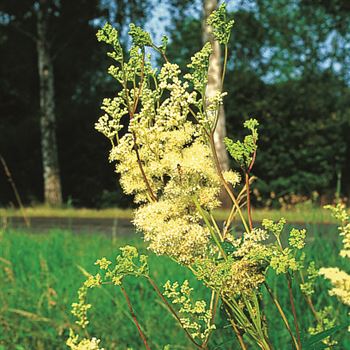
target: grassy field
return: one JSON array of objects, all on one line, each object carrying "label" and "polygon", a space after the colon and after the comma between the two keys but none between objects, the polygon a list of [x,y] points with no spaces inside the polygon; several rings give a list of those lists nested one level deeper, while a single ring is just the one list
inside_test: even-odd
[{"label": "grassy field", "polygon": [[[24,208],[24,215],[30,218],[41,217],[64,218],[86,218],[109,219],[113,218],[126,219],[131,219],[133,214],[132,209],[127,209],[113,208],[97,210],[96,209],[78,208],[55,208],[44,206],[37,206]],[[259,222],[266,217],[276,221],[282,217],[282,216],[286,218],[288,222],[301,223],[307,222],[312,223],[336,223],[329,210],[307,204],[302,204],[290,209],[257,209],[253,210],[253,215],[254,221]],[[0,208],[0,217],[6,218],[7,217],[22,216],[23,214],[19,209],[11,208]],[[226,210],[215,211],[215,217],[219,220],[225,220],[229,214]]]},{"label": "grassy field", "polygon": [[[133,235],[127,241],[125,238],[115,241],[103,235],[75,235],[69,232],[53,231],[47,234],[31,234],[12,231],[6,231],[0,239],[0,350],[32,350],[64,349],[69,327],[74,327],[74,319],[70,314],[70,305],[76,298],[76,291],[85,278],[80,267],[92,273],[96,271],[94,264],[97,258],[104,256],[111,259],[117,255],[119,247],[126,244],[134,244],[144,251],[144,246],[140,238]],[[89,335],[103,339],[101,345],[107,349],[125,350],[129,348],[136,350],[143,348],[122,296],[119,289],[107,287],[91,291],[90,301],[94,306],[90,313],[91,324],[88,329]],[[167,344],[172,344],[171,349],[193,349],[174,320],[157,300],[149,285],[143,280],[129,279],[126,287],[138,317],[152,349],[162,349]],[[310,258],[315,260],[318,266],[339,266],[343,268],[345,263],[338,255],[340,244],[336,230],[327,234],[311,227],[308,252]],[[198,290],[198,297],[209,299],[208,293],[201,284],[193,279],[188,271],[164,257],[156,257],[151,254],[150,259],[151,272],[160,287],[168,279],[182,281],[188,278]],[[286,342],[290,340],[282,324],[277,321],[276,312],[266,294],[265,301],[270,304],[267,317],[270,321],[270,336],[277,350],[291,349]],[[334,307],[338,323],[343,324],[347,321],[346,309],[334,298],[328,297],[327,291],[328,283],[320,279],[320,285],[315,303],[318,309],[330,304]],[[219,325],[209,349],[238,349],[224,317],[219,313]],[[270,275],[270,284],[281,300],[289,318],[288,296],[279,279]],[[301,319],[303,331],[312,320],[301,297],[297,297],[298,313]],[[340,350],[350,348],[350,341],[345,339],[345,330],[337,335]]]}]

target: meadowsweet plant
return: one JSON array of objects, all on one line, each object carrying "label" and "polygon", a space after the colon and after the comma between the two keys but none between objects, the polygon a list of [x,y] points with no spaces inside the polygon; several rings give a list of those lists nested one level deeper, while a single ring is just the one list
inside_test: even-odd
[{"label": "meadowsweet plant", "polygon": [[[146,349],[151,349],[152,340],[146,338],[141,325],[142,321],[137,318],[124,283],[126,275],[145,279],[192,343],[194,348],[209,349],[210,339],[215,336],[218,314],[223,315],[242,349],[248,349],[248,345],[264,349],[274,349],[269,336],[272,331],[264,307],[275,308],[291,337],[285,348],[301,350],[309,348],[308,341],[317,342],[301,328],[295,305],[295,291],[303,293],[306,305],[316,317],[311,327],[318,327],[318,340],[330,335],[332,328],[323,336],[327,326],[320,323],[320,317],[313,304],[314,282],[318,275],[315,265],[307,266],[304,250],[306,231],[302,229],[287,230],[283,218],[278,223],[267,219],[257,226],[253,225],[250,195],[251,173],[256,156],[259,136],[257,119],[250,119],[243,123],[248,132],[243,141],[225,139],[226,148],[242,172],[222,171],[218,158],[213,137],[219,114],[226,92],[220,91],[207,99],[208,67],[212,49],[209,42],[191,58],[187,74],[183,75],[178,65],[171,63],[166,56],[167,37],[163,38],[161,46],[156,46],[148,32],[132,24],[129,33],[132,45],[128,53],[124,52],[118,38],[118,33],[109,23],[96,33],[98,40],[107,43],[112,48],[108,54],[115,62],[107,69],[119,88],[116,97],[105,99],[102,104],[103,114],[94,127],[109,139],[111,146],[109,160],[116,163],[116,171],[120,176],[120,182],[125,194],[132,195],[137,206],[133,223],[142,232],[149,249],[157,255],[165,255],[190,270],[207,291],[208,300],[196,300],[189,282],[169,281],[161,288],[154,280],[145,255],[140,254],[135,247],[123,247],[115,262],[102,258],[96,261],[100,271],[95,275],[90,275],[78,292],[78,300],[72,307],[83,336],[72,331],[67,344],[73,349],[98,349],[100,342],[95,338],[87,338],[88,314],[92,306],[86,301],[89,289],[111,284],[122,292],[139,335]],[[226,53],[233,22],[226,19],[226,9],[224,3],[209,18],[208,22],[213,28],[213,35],[224,47]],[[216,221],[213,211],[221,206],[219,195],[222,190],[226,191],[233,205],[223,225]],[[289,294],[289,305],[282,305],[267,278],[269,274],[275,274],[282,280]],[[153,67],[150,53],[159,55],[163,62],[160,69]],[[243,231],[236,233],[232,230],[232,222],[237,215],[241,222]],[[241,210],[244,203],[248,208],[248,218]]]},{"label": "meadowsweet plant", "polygon": [[[322,275],[332,283],[332,287],[329,291],[330,296],[335,296],[344,304],[348,307],[350,307],[350,276],[347,272],[340,269],[336,267],[324,267],[319,270],[319,273]],[[348,214],[345,209],[344,205],[338,204],[336,207],[326,206],[326,208],[331,210],[333,215],[336,219],[340,221],[341,225],[339,227],[340,234],[343,238],[342,242],[343,244],[343,248],[340,252],[340,256],[345,259],[350,260],[350,218]],[[349,314],[350,317],[350,311]],[[350,332],[350,326],[349,329]]]}]

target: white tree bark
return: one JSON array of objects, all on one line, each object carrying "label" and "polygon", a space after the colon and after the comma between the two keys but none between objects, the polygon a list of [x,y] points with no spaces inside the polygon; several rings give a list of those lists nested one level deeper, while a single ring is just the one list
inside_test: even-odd
[{"label": "white tree bark", "polygon": [[41,142],[44,188],[44,193],[45,203],[52,205],[58,205],[62,204],[62,196],[60,176],[57,149],[56,128],[54,78],[53,65],[49,50],[49,46],[47,36],[47,27],[49,11],[48,0],[39,0],[37,11],[37,42],[38,68],[40,87],[40,118]]},{"label": "white tree bark", "polygon": [[[221,50],[220,45],[213,37],[210,26],[207,25],[207,19],[212,12],[216,9],[218,2],[217,0],[203,0],[203,8],[204,12],[203,21],[203,42],[210,42],[214,51],[210,57],[209,65],[208,82],[206,93],[207,97],[211,97],[215,95],[217,91],[221,89],[222,66],[221,61]],[[215,130],[214,137],[215,145],[222,170],[229,170],[229,162],[227,152],[223,140],[226,135],[226,122],[224,109],[221,105],[217,126]]]},{"label": "white tree bark", "polygon": [[[218,4],[218,0],[203,0],[203,10],[204,10],[202,26],[202,37],[204,43],[209,41],[212,45],[213,51],[210,57],[209,63],[208,82],[206,92],[206,97],[211,97],[215,95],[217,91],[222,89],[221,82],[222,75],[221,52],[220,44],[216,41],[215,41],[210,28],[206,23],[209,16],[216,8]],[[224,109],[221,105],[218,120],[214,135],[214,142],[220,165],[222,170],[224,171],[229,169],[229,161],[227,152],[223,141],[226,135],[226,122]],[[224,189],[222,189],[220,197],[223,207],[229,207],[231,202],[229,197]]]}]

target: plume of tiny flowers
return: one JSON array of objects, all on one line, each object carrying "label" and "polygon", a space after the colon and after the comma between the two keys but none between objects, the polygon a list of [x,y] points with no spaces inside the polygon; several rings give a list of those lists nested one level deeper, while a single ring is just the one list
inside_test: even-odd
[{"label": "plume of tiny flowers", "polygon": [[217,41],[222,44],[227,45],[229,41],[232,27],[234,23],[234,20],[230,20],[228,21],[226,17],[226,4],[222,3],[217,10],[213,11],[211,15],[208,18],[207,23],[212,27],[214,36]]},{"label": "plume of tiny flowers", "polygon": [[71,313],[75,316],[76,316],[77,320],[76,322],[80,327],[85,328],[88,324],[89,323],[87,315],[88,310],[91,308],[91,304],[87,304],[87,295],[88,289],[89,287],[87,283],[84,283],[82,287],[78,290],[78,302],[73,303],[72,305],[72,309]]},{"label": "plume of tiny flowers", "polygon": [[[348,306],[350,306],[350,276],[347,272],[343,271],[336,267],[324,267],[319,270],[320,275],[322,275],[332,283],[332,287],[329,291],[330,296],[335,296],[343,303]],[[343,243],[343,248],[340,253],[341,256],[349,260],[350,257],[350,221],[349,216],[343,204],[339,204],[335,207],[329,206],[325,206],[326,209],[331,209],[333,216],[341,222],[341,226],[339,226],[340,235],[344,236],[342,243]],[[350,326],[349,329],[350,332]]]},{"label": "plume of tiny flowers", "polygon": [[342,239],[343,247],[340,252],[340,256],[344,257],[345,258],[350,258],[350,219],[348,214],[343,204],[339,204],[335,207],[331,206],[325,206],[326,209],[330,209],[331,210],[334,217],[341,222],[341,224],[338,228],[340,232],[340,236],[343,236],[343,241]]},{"label": "plume of tiny flowers", "polygon": [[94,337],[90,339],[86,338],[79,340],[79,336],[75,334],[73,330],[71,328],[70,330],[70,334],[68,339],[67,340],[66,345],[72,350],[105,350],[104,348],[100,348],[99,346],[100,340]]},{"label": "plume of tiny flowers", "polygon": [[348,306],[350,306],[350,275],[344,271],[343,271],[338,268],[321,268],[319,272],[322,275],[326,278],[330,280],[333,286],[328,293],[332,296],[336,296],[343,303]]},{"label": "plume of tiny flowers", "polygon": [[221,261],[214,261],[211,259],[203,259],[197,260],[195,265],[196,271],[196,277],[204,282],[204,284],[220,293],[220,295],[230,298],[235,298],[241,296],[251,296],[265,280],[265,277],[258,264],[247,259],[236,260],[231,255],[227,260]]},{"label": "plume of tiny flowers", "polygon": [[202,340],[206,340],[211,330],[215,329],[215,325],[211,324],[212,315],[211,310],[207,309],[206,301],[202,300],[193,301],[192,294],[193,288],[190,287],[189,283],[186,279],[180,287],[178,282],[171,283],[170,281],[167,281],[164,286],[164,295],[170,299],[172,303],[178,306],[181,317],[180,318],[183,328],[188,329],[193,339],[198,338]]},{"label": "plume of tiny flowers", "polygon": [[[220,179],[214,166],[211,150],[203,131],[203,126],[199,121],[206,117],[202,109],[202,100],[198,90],[203,91],[206,83],[209,56],[211,52],[210,44],[205,45],[201,51],[195,54],[189,67],[191,73],[184,80],[178,65],[166,62],[157,74],[142,52],[144,46],[154,46],[148,34],[137,27],[131,25],[130,32],[134,46],[131,50],[129,63],[121,59],[121,69],[112,66],[109,71],[122,84],[122,89],[114,99],[104,99],[102,109],[106,112],[96,125],[96,129],[112,140],[112,145],[108,160],[116,162],[116,170],[120,175],[120,183],[125,193],[134,195],[134,200],[141,206],[136,210],[134,222],[138,230],[142,231],[150,249],[159,254],[165,254],[184,264],[190,264],[196,258],[206,255],[210,241],[208,228],[203,225],[195,203],[199,203],[203,210],[211,211],[219,206]],[[130,119],[126,132],[122,135],[120,122],[125,114],[129,114]],[[217,95],[210,104],[214,110],[222,103],[223,93]],[[236,184],[240,178],[230,173],[231,182]],[[106,43],[114,42],[115,32],[112,39],[107,37]],[[211,124],[208,119],[205,124]],[[124,77],[120,70],[125,72]]]}]

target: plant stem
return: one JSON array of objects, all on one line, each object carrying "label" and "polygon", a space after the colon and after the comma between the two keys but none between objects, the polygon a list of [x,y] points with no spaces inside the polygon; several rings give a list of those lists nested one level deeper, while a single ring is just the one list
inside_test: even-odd
[{"label": "plant stem", "polygon": [[262,340],[260,335],[254,327],[251,320],[247,316],[238,304],[236,300],[232,298],[228,300],[223,296],[221,296],[221,298],[225,304],[232,312],[234,318],[237,322],[238,326],[245,330],[248,335],[257,343],[261,342],[261,340]]},{"label": "plant stem", "polygon": [[143,88],[144,80],[144,75],[145,57],[145,52],[143,48],[142,54],[141,71],[139,88],[138,93],[135,99],[133,107],[133,114],[135,113],[137,108],[139,99]]},{"label": "plant stem", "polygon": [[250,231],[242,212],[236,199],[228,184],[224,178],[223,176],[221,167],[217,154],[213,137],[213,135],[209,135],[209,140],[214,160],[215,165],[220,179],[226,191],[230,197],[232,201],[238,212],[244,226],[246,232],[249,233]]},{"label": "plant stem", "polygon": [[265,281],[264,284],[269,294],[277,309],[280,314],[283,321],[292,339],[296,349],[299,350],[299,345],[292,331],[286,316],[280,304],[277,299],[274,295],[271,289]]},{"label": "plant stem", "polygon": [[199,349],[204,349],[206,348],[196,342],[188,331],[184,328],[180,318],[177,314],[177,313],[171,305],[163,295],[159,289],[157,285],[151,277],[147,276],[145,276],[153,288],[156,293],[168,309],[170,312],[175,318],[183,329],[190,341]]},{"label": "plant stem", "polygon": [[[219,159],[216,150],[214,139],[214,134],[218,121],[220,108],[218,108],[216,117],[212,128],[208,134],[209,140],[214,160],[217,170],[218,174],[225,189],[228,194],[233,202],[240,216],[246,232],[250,232],[248,226],[240,209],[239,205],[234,195],[229,186],[222,175],[222,171]],[[221,80],[221,90],[222,92],[226,70],[228,55],[228,47],[229,46],[225,45],[224,58],[223,68]],[[205,98],[205,93],[202,93],[203,103],[203,109],[206,105]],[[204,111],[205,115],[206,113],[205,109]]]},{"label": "plant stem", "polygon": [[142,164],[138,148],[136,142],[136,134],[133,132],[132,132],[134,140],[134,149],[136,153],[137,158],[137,162],[139,166],[142,176],[146,185],[148,191],[152,200],[156,202],[157,198],[154,193],[151,187],[144,170]]},{"label": "plant stem", "polygon": [[[310,296],[303,293],[302,293],[312,313],[314,317],[318,323],[321,323],[321,320],[320,320],[318,315],[311,298]],[[305,280],[302,271],[300,271],[300,276],[302,284],[303,283],[305,283]]]},{"label": "plant stem", "polygon": [[[286,276],[287,282],[287,284],[289,296],[293,317],[294,324],[296,332],[297,337],[297,341],[298,347],[296,348],[302,350],[300,335],[299,327],[297,317],[295,306],[293,293],[292,286],[292,281],[289,273],[288,271]],[[283,246],[279,236],[276,236],[276,239],[281,252],[283,252]]]},{"label": "plant stem", "polygon": [[[218,293],[214,290],[212,290],[210,305],[210,309],[211,313],[212,316],[210,321],[210,325],[213,325],[215,322],[215,318],[218,304],[219,300],[219,293]],[[210,337],[211,333],[212,335],[212,330],[210,330],[206,339],[202,345],[205,349],[207,348]]]},{"label": "plant stem", "polygon": [[160,50],[156,45],[152,45],[152,48],[156,51],[160,53],[166,63],[169,63],[169,61],[165,53],[163,52],[165,51]]},{"label": "plant stem", "polygon": [[[223,90],[224,80],[225,78],[227,65],[228,53],[228,46],[226,45],[224,45],[224,60],[223,64],[221,80],[220,89],[221,93]],[[213,125],[211,129],[211,133],[214,134],[215,130],[216,129],[220,114],[220,106],[217,110],[217,111]]]},{"label": "plant stem", "polygon": [[[222,256],[226,261],[227,257],[227,256],[221,245],[220,241],[218,239],[217,234],[212,226],[209,221],[204,210],[203,210],[195,197],[193,197],[193,200],[198,210],[204,221],[210,232],[212,237],[216,244]],[[220,236],[220,240],[222,240],[221,234]]]},{"label": "plant stem", "polygon": [[[146,186],[148,192],[150,196],[151,200],[156,201],[157,199],[151,187],[144,170],[141,160],[137,144],[137,139],[136,135],[134,131],[132,131],[132,135],[134,140],[134,149],[137,157],[137,161],[141,174]],[[138,96],[134,103],[133,108],[131,108],[127,86],[127,83],[123,59],[121,62],[121,66],[123,73],[123,86],[125,94],[125,97],[130,118],[130,122],[133,119],[135,111],[136,111],[138,102],[139,96]],[[143,60],[140,85],[139,95],[141,91],[143,83],[144,77],[144,57],[143,55]]]},{"label": "plant stem", "polygon": [[224,308],[227,314],[232,327],[237,338],[241,347],[243,350],[247,350],[247,346],[245,344],[242,336],[239,330],[237,325],[234,321],[230,313],[227,309],[227,307],[225,304]]},{"label": "plant stem", "polygon": [[227,64],[228,56],[228,45],[226,45],[228,44],[224,45],[224,58],[222,74],[221,81],[221,90],[223,90],[224,81],[226,73]]},{"label": "plant stem", "polygon": [[262,339],[264,340],[260,340],[257,342],[261,349],[266,350],[271,350],[271,346],[270,345],[266,339]]},{"label": "plant stem", "polygon": [[123,286],[121,286],[121,289],[123,294],[125,298],[131,315],[136,326],[140,336],[147,350],[151,350],[147,342],[146,338],[141,329],[140,324],[139,324],[133,309],[128,295],[125,290]]},{"label": "plant stem", "polygon": [[219,237],[221,242],[225,241],[224,240],[220,230],[213,215],[211,214],[213,213],[210,213],[210,217],[214,227]]},{"label": "plant stem", "polygon": [[247,172],[246,171],[245,176],[246,189],[247,199],[247,204],[248,218],[250,230],[254,229],[253,228],[252,216],[251,211],[251,205],[250,190],[249,173]]},{"label": "plant stem", "polygon": [[22,201],[15,183],[11,175],[11,173],[4,158],[0,154],[0,160],[4,169],[5,175],[6,175],[11,186],[15,195],[17,202],[20,208],[21,213],[24,221],[27,227],[30,227],[30,221],[28,217],[26,216],[24,207]]},{"label": "plant stem", "polygon": [[[226,236],[232,222],[233,221],[236,214],[237,210],[235,206],[232,206],[228,217],[226,221],[225,222],[222,234],[223,239],[225,239]],[[240,192],[237,197],[237,201],[240,206],[243,206],[244,206],[244,203],[241,205],[241,201],[242,202],[244,198],[244,194],[246,190],[246,188],[244,185],[242,189]],[[255,179],[254,177],[250,177],[249,181],[250,183]]]},{"label": "plant stem", "polygon": [[288,272],[287,274],[288,288],[289,294],[289,298],[290,300],[293,317],[295,328],[296,330],[297,340],[299,347],[300,350],[302,349],[301,342],[299,327],[297,317],[294,300],[292,286],[292,281],[290,276]]}]

